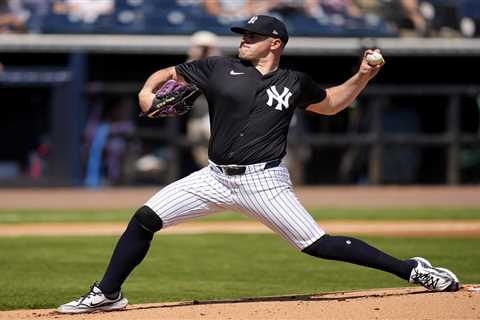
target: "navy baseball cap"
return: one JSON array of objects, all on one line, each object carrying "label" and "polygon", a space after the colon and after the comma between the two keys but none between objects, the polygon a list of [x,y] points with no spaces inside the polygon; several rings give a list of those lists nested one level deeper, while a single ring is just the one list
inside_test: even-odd
[{"label": "navy baseball cap", "polygon": [[240,27],[232,27],[231,30],[236,33],[243,34],[246,32],[250,32],[266,36],[275,38],[279,38],[283,41],[284,45],[287,43],[289,38],[287,29],[284,23],[278,19],[274,17],[263,15],[255,15],[244,23],[244,26]]}]

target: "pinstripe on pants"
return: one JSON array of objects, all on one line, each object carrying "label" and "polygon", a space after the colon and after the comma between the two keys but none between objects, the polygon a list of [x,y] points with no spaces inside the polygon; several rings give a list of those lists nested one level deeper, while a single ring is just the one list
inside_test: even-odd
[{"label": "pinstripe on pants", "polygon": [[247,166],[246,174],[230,176],[224,174],[215,165],[212,164],[196,172],[165,187],[148,200],[145,204],[157,213],[162,220],[165,228],[193,218],[207,215],[226,210],[238,211],[248,215],[258,220],[285,239],[297,249],[302,250],[317,240],[325,233],[318,225],[298,200],[292,188],[291,182],[287,168],[281,165],[263,171],[264,164],[258,164]]}]

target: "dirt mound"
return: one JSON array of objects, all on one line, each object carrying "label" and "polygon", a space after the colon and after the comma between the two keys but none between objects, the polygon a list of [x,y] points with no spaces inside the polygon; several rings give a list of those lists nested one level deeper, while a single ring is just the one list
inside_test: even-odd
[{"label": "dirt mound", "polygon": [[102,320],[113,319],[117,320],[164,319],[200,319],[207,320],[216,319],[220,320],[230,319],[261,320],[278,319],[437,319],[480,319],[480,285],[465,285],[457,293],[435,293],[427,292],[422,288],[408,288],[380,289],[361,291],[326,293],[310,295],[285,296],[250,298],[234,300],[199,301],[159,304],[131,305],[125,311],[111,312],[102,312],[84,315],[61,315],[52,310],[26,310],[8,311],[0,313],[0,319],[69,319]]}]

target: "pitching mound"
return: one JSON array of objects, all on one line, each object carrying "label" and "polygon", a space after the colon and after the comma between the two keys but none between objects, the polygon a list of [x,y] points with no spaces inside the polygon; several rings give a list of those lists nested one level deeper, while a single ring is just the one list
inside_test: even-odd
[{"label": "pitching mound", "polygon": [[480,319],[480,285],[463,285],[460,291],[453,293],[432,293],[416,287],[412,288],[378,289],[362,291],[326,293],[313,295],[284,296],[251,298],[232,300],[201,301],[139,305],[131,305],[125,311],[109,312],[101,312],[84,315],[61,315],[52,310],[23,310],[0,312],[0,319],[38,319],[101,320],[112,319],[119,320],[162,319],[202,319],[206,320],[215,319],[221,320],[230,319],[260,320],[277,319],[434,319]]}]

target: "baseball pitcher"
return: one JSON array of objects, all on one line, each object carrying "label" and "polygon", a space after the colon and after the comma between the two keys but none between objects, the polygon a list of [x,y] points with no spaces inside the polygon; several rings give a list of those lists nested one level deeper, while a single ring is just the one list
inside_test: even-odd
[{"label": "baseball pitcher", "polygon": [[[314,257],[348,262],[385,271],[433,291],[456,291],[460,287],[456,275],[447,269],[434,267],[424,258],[416,257],[405,260],[395,258],[355,238],[329,235],[314,220],[299,201],[294,192],[287,168],[281,162],[285,155],[289,125],[296,108],[324,115],[333,115],[348,107],[385,64],[379,50],[366,50],[357,73],[340,85],[324,89],[312,80],[308,74],[280,67],[280,58],[289,38],[285,25],[274,17],[259,15],[251,18],[243,26],[231,28],[233,32],[241,34],[238,58],[212,57],[182,64],[157,71],[149,77],[139,94],[139,103],[143,115],[154,118],[180,115],[187,112],[200,91],[204,93],[209,105],[211,136],[209,143],[209,165],[198,171],[163,188],[136,211],[116,246],[105,274],[100,282],[92,285],[88,293],[57,308],[60,313],[81,313],[99,310],[113,310],[125,308],[128,302],[121,292],[121,286],[134,268],[144,259],[154,234],[160,230],[191,219],[227,210],[237,211],[250,216],[264,224],[300,251]],[[374,57],[366,58],[375,51]]]}]

